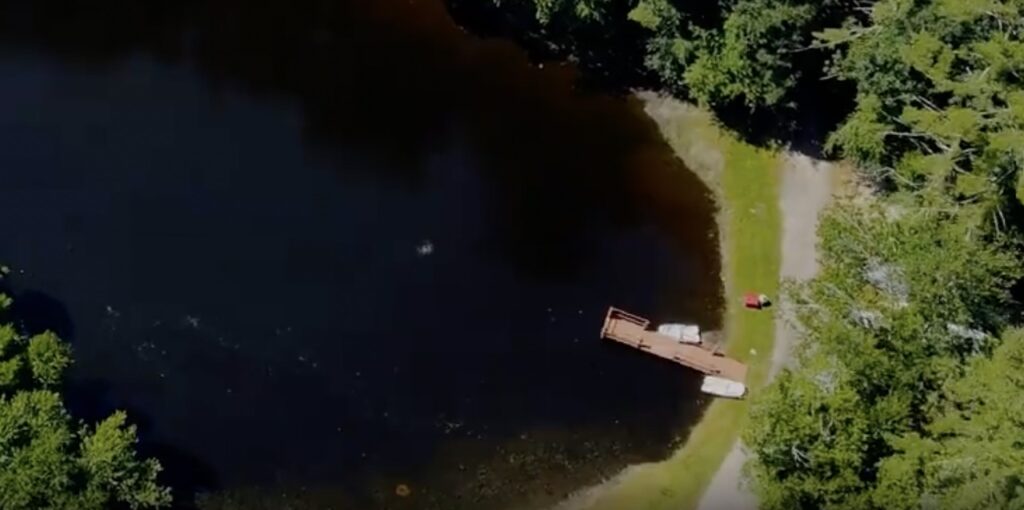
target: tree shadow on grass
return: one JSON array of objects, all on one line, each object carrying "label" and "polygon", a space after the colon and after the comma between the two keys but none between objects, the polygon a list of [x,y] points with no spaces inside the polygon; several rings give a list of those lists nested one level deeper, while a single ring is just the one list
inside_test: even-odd
[{"label": "tree shadow on grass", "polygon": [[720,123],[747,143],[761,147],[784,146],[817,159],[827,159],[831,156],[824,151],[828,137],[852,111],[855,105],[855,90],[852,84],[833,81],[826,82],[814,75],[802,77],[789,96],[799,102],[793,106],[752,109],[738,100],[712,109]]}]

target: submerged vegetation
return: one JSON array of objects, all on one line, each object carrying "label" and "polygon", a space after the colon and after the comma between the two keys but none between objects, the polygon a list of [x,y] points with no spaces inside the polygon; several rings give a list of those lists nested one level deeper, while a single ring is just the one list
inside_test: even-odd
[{"label": "submerged vegetation", "polygon": [[[154,459],[139,459],[135,451],[136,428],[128,423],[124,412],[116,412],[97,424],[85,424],[74,419],[65,408],[59,388],[63,373],[71,362],[71,349],[53,333],[46,332],[29,336],[22,333],[8,318],[0,327],[0,508],[7,510],[100,510],[112,508],[151,509],[166,507],[171,503],[170,490],[155,482],[161,465]],[[6,313],[11,302],[7,296],[0,296],[0,312]]]},{"label": "submerged vegetation", "polygon": [[796,112],[813,119],[813,101],[852,105],[846,116],[819,144],[828,154],[847,158],[858,166],[861,179],[874,191],[870,198],[837,205],[825,215],[820,227],[822,272],[812,281],[787,286],[804,337],[796,352],[796,364],[754,397],[744,439],[753,456],[746,470],[763,508],[1004,508],[1024,505],[1024,419],[1020,403],[1024,343],[1019,306],[1014,296],[1024,271],[1020,262],[1024,160],[1024,0],[729,0],[689,3],[660,0],[500,0],[500,8],[533,12],[536,21],[529,28],[553,46],[585,63],[603,56],[579,51],[579,41],[604,26],[609,37],[631,35],[621,46],[637,50],[645,72],[676,94],[723,112],[741,106],[754,114]]}]

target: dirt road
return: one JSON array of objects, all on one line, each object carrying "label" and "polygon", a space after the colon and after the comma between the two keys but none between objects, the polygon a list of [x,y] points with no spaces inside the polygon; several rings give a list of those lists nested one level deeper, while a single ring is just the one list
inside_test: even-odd
[{"label": "dirt road", "polygon": [[[805,280],[814,276],[818,268],[816,256],[817,220],[820,213],[828,203],[832,194],[834,173],[828,163],[816,161],[803,155],[788,152],[784,157],[780,187],[779,205],[782,218],[781,261],[780,273],[783,279]],[[748,456],[738,440],[721,466],[701,500],[699,510],[752,510],[757,508],[756,498],[742,485],[741,469]],[[773,376],[788,363],[797,334],[786,319],[788,306],[782,301],[777,309],[775,325],[775,337],[770,374]]]}]

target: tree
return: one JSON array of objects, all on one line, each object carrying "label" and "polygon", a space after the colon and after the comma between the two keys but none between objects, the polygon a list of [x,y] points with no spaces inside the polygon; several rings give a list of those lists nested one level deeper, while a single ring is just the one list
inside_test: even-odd
[{"label": "tree", "polygon": [[65,344],[52,332],[45,332],[29,339],[26,357],[32,378],[42,385],[50,386],[58,384],[64,371],[71,364],[70,348]]},{"label": "tree", "polygon": [[[875,208],[844,207],[832,211],[821,223],[822,273],[811,282],[791,288],[805,336],[795,366],[755,401],[747,441],[756,455],[747,470],[768,508],[1018,508],[1023,505],[1021,435],[1024,431],[1017,373],[1024,358],[1021,330],[999,334],[1020,319],[1009,291],[1020,277],[1018,228],[1006,215],[1018,206],[1024,150],[1022,96],[1024,2],[1017,0],[878,0],[843,23],[818,35],[820,47],[836,49],[830,75],[857,84],[857,108],[830,137],[830,147],[857,161],[887,192]],[[807,408],[820,424],[846,423],[847,428],[835,429],[806,420]],[[859,406],[843,405],[852,393]]]},{"label": "tree", "polygon": [[0,508],[7,510],[99,510],[122,504],[134,509],[167,507],[170,502],[170,490],[158,485],[156,479],[161,467],[154,459],[139,460],[135,452],[136,428],[128,424],[124,413],[118,412],[92,427],[76,422],[67,412],[56,389],[71,360],[69,347],[49,332],[26,338],[10,324],[0,325]]},{"label": "tree", "polygon": [[1024,508],[1024,443],[1021,438],[1024,431],[1024,329],[1007,331],[1001,345],[990,359],[977,359],[964,377],[948,384],[943,394],[944,404],[941,414],[924,432],[907,435],[894,442],[897,453],[881,462],[878,487],[873,496],[876,506],[909,510],[930,507],[963,509]]},{"label": "tree", "polygon": [[719,105],[739,100],[752,109],[764,105],[780,105],[787,94],[795,86],[799,74],[794,70],[791,52],[807,42],[809,32],[803,29],[812,20],[816,10],[813,3],[798,4],[775,0],[747,0],[738,2],[729,13],[720,31],[703,31],[695,49],[695,57],[684,73],[685,82],[693,96],[704,104]]},{"label": "tree", "polygon": [[866,16],[851,17],[843,27],[825,30],[817,34],[822,45],[838,49],[830,69],[831,76],[856,83],[858,94],[857,108],[830,139],[829,147],[854,159],[886,187],[920,193],[924,198],[939,195],[965,203],[981,203],[998,228],[1006,228],[1007,198],[1015,196],[1024,157],[1024,83],[1021,78],[1024,71],[1024,4],[1018,0],[934,0],[930,1],[880,0],[869,9]]},{"label": "tree", "polygon": [[616,3],[611,0],[533,0],[538,21],[548,23],[559,16],[574,18],[579,21],[599,21],[608,15],[609,8]]},{"label": "tree", "polygon": [[823,353],[812,353],[805,358],[801,370],[782,372],[777,379],[758,399],[751,411],[751,424],[744,436],[744,442],[757,456],[757,462],[746,465],[748,477],[752,479],[758,492],[760,509],[825,508],[835,505],[857,507],[850,497],[862,496],[868,484],[861,476],[865,468],[865,452],[870,449],[874,434],[869,409],[863,405],[850,379],[849,371],[835,358]]},{"label": "tree", "polygon": [[[623,2],[608,0],[491,0],[509,12],[527,5],[539,25],[540,37],[554,46],[565,49],[589,68],[604,68],[602,61],[630,62],[641,61],[667,87],[679,95],[691,97],[704,104],[716,107],[739,103],[753,109],[787,106],[794,101],[791,92],[806,70],[816,79],[820,69],[797,66],[797,54],[818,48],[809,47],[813,31],[850,11],[854,3],[847,0],[731,0],[719,2],[673,2],[669,0],[634,0]],[[617,47],[635,48],[646,53],[637,59],[614,56]],[[634,44],[633,38],[640,38],[643,44]]]},{"label": "tree", "polygon": [[747,471],[765,508],[886,508],[881,492],[882,466],[915,434],[921,434],[932,421],[944,383],[962,376],[967,362],[989,354],[999,342],[988,333],[1005,327],[1009,313],[1009,287],[1023,274],[1013,254],[1000,238],[969,238],[956,210],[900,209],[893,205],[870,207],[841,206],[828,212],[820,225],[822,272],[808,283],[788,286],[805,339],[797,350],[797,367],[785,372],[753,402],[750,425],[743,436],[754,455]]},{"label": "tree", "polygon": [[[722,10],[715,15],[682,12],[667,0],[641,0],[629,17],[648,29],[652,35],[648,43],[647,65],[676,93],[691,97],[708,106],[718,107],[740,102],[751,109],[788,106],[795,101],[791,94],[805,70],[797,65],[797,54],[808,49],[813,30],[847,9],[843,0],[812,1],[776,0],[735,0],[722,3]],[[819,70],[809,69],[813,75]]]}]

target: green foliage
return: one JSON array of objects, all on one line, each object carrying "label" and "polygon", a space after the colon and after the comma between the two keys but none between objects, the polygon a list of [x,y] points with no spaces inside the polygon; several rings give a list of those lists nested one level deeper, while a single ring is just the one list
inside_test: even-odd
[{"label": "green foliage", "polygon": [[591,21],[601,21],[606,14],[606,9],[612,4],[611,0],[534,0],[537,19],[543,23],[549,23],[557,16],[568,16],[582,22]]},{"label": "green foliage", "polygon": [[[826,19],[847,8],[845,0],[732,0],[722,3],[721,16],[713,20],[700,11],[701,6],[666,0],[636,0],[629,2],[616,2],[609,0],[523,0],[531,7],[537,21],[544,27],[568,27],[569,32],[591,30],[596,26],[606,29],[634,24],[645,29],[646,67],[657,75],[665,86],[677,93],[690,96],[705,104],[719,106],[739,102],[751,108],[786,106],[792,99],[789,94],[801,75],[801,69],[794,65],[795,55],[811,42],[811,32]],[[574,47],[571,52],[577,57],[586,52],[586,48]],[[500,5],[507,5],[508,0],[491,0]],[[634,31],[622,30],[631,36]],[[549,32],[543,38],[552,39]]]},{"label": "green foliage", "polygon": [[665,15],[671,10],[671,6],[664,0],[640,0],[634,8],[629,12],[628,17],[630,20],[639,24],[649,30],[657,30],[660,25],[665,21]]},{"label": "green foliage", "polygon": [[30,338],[28,345],[27,355],[33,378],[41,384],[46,385],[54,385],[58,383],[62,375],[71,362],[71,354],[68,345],[60,341],[54,333],[46,332]]},{"label": "green foliage", "polygon": [[[823,355],[812,355],[805,360],[804,369],[798,372],[784,372],[758,399],[751,411],[751,426],[744,437],[745,444],[758,455],[759,462],[747,467],[759,490],[761,508],[778,509],[825,507],[841,503],[854,507],[848,496],[862,491],[866,485],[860,475],[864,468],[864,452],[869,449],[874,436],[872,418],[862,404],[841,362]],[[830,477],[809,476],[805,473],[828,472]]]},{"label": "green foliage", "polygon": [[1024,331],[1017,329],[1008,332],[991,359],[976,359],[965,377],[954,380],[945,387],[943,394],[945,400],[941,413],[922,433],[909,434],[893,442],[897,452],[880,464],[880,483],[875,495],[875,506],[909,510],[929,506],[961,509],[1020,508],[1024,505],[1024,444],[1020,440],[1024,424]]},{"label": "green foliage", "polygon": [[630,19],[647,29],[651,34],[646,44],[645,66],[656,74],[669,89],[679,93],[685,93],[686,84],[684,78],[687,65],[695,58],[696,44],[693,34],[688,33],[691,29],[682,14],[667,0],[641,0],[634,10],[630,12]]},{"label": "green foliage", "polygon": [[71,509],[74,499],[72,489],[73,462],[68,457],[68,452],[73,446],[75,440],[69,417],[61,404],[59,394],[44,390],[17,391],[13,396],[0,397],[0,508],[11,509]]},{"label": "green foliage", "polygon": [[21,384],[22,364],[22,358],[17,357],[0,361],[0,391],[6,391],[17,387]]},{"label": "green foliage", "polygon": [[134,426],[127,425],[125,413],[118,412],[91,428],[74,421],[65,410],[59,394],[53,391],[71,361],[70,348],[50,331],[27,338],[9,324],[0,325],[0,508],[7,510],[101,510],[124,505],[133,509],[161,508],[170,505],[170,491],[155,482],[161,466],[153,459],[138,460],[135,452],[136,432]]},{"label": "green foliage", "polygon": [[134,449],[136,441],[136,427],[127,423],[127,415],[119,410],[82,436],[78,466],[87,474],[88,482],[84,491],[86,500],[100,504],[113,500],[127,503],[132,508],[157,508],[168,505],[170,499],[169,490],[158,485],[155,480],[162,467],[156,460],[150,459],[141,461],[137,459]]},{"label": "green foliage", "polygon": [[1024,202],[1024,172],[1018,173],[1017,182],[1015,190],[1015,195],[1019,201]]},{"label": "green foliage", "polygon": [[[912,309],[927,321],[952,321],[991,330],[1002,328],[1009,307],[1009,288],[1022,274],[1022,269],[1014,254],[1008,247],[1009,239],[998,236],[988,239],[968,236],[958,222],[956,210],[901,209],[897,206],[882,206],[866,209],[848,206],[834,208],[823,219],[819,229],[822,270],[820,277],[806,287],[812,299],[845,313],[851,305],[869,306],[898,311]],[[935,340],[943,345],[952,340]]]},{"label": "green foliage", "polygon": [[741,99],[748,107],[780,104],[788,91],[796,84],[796,76],[789,53],[799,47],[807,35],[801,28],[810,22],[815,12],[813,4],[795,5],[779,0],[747,0],[738,3],[729,14],[720,32],[708,33],[700,39],[695,58],[685,72],[685,81],[692,95],[705,104],[724,104]]},{"label": "green foliage", "polygon": [[999,330],[1007,323],[1009,288],[1022,274],[1022,268],[1000,238],[984,239],[967,237],[955,211],[901,210],[893,205],[866,209],[849,206],[832,209],[820,225],[822,273],[809,283],[789,287],[806,340],[798,350],[798,367],[785,372],[754,403],[745,441],[757,457],[748,469],[766,508],[883,508],[882,484],[889,483],[878,467],[930,421],[938,401],[937,392],[945,382],[962,376],[964,363],[990,351],[995,342],[985,331]]},{"label": "green foliage", "polygon": [[[966,201],[987,200],[986,206],[1004,213],[1005,203],[994,198],[1015,186],[1022,164],[1022,106],[1024,59],[1022,2],[1009,0],[939,0],[920,2],[901,0],[882,0],[873,5],[869,20],[853,20],[842,28],[819,33],[822,43],[839,47],[831,72],[838,78],[855,82],[859,91],[858,108],[831,137],[830,145],[872,172],[877,179],[897,189],[919,191],[929,188]],[[941,155],[951,164],[935,166],[931,172],[920,164],[920,155]],[[970,174],[970,178],[954,179],[953,175]]]},{"label": "green foliage", "polygon": [[844,124],[837,129],[829,138],[826,149],[834,151],[840,146],[846,155],[859,161],[882,161],[886,153],[885,139],[890,126],[883,122],[882,115],[882,101],[877,95],[862,94],[858,99],[856,108]]},{"label": "green foliage", "polygon": [[[1023,3],[1018,0],[879,0],[862,16],[817,34],[821,45],[837,51],[829,73],[857,84],[857,108],[831,136],[828,147],[855,160],[890,193],[876,209],[839,208],[821,223],[822,272],[814,281],[792,289],[799,322],[807,332],[796,369],[783,375],[755,404],[755,418],[747,436],[758,457],[747,467],[767,508],[1021,508],[1024,504],[1024,423],[1021,370],[1024,359],[1024,332],[1011,328],[1020,317],[1008,291],[1021,277],[1019,227],[1006,218],[1024,198],[1024,98]],[[867,423],[847,431],[820,434],[804,415],[809,404],[821,423]],[[830,397],[853,391],[861,405],[853,410]],[[829,448],[843,448],[845,464],[837,465]],[[830,382],[829,391],[813,388],[824,379]]]},{"label": "green foliage", "polygon": [[64,408],[59,395],[49,390],[25,390],[0,398],[0,509],[22,509],[103,510],[115,503],[127,504],[132,509],[166,507],[170,501],[169,490],[156,485],[155,478],[160,468],[154,460],[141,461],[136,458],[134,450],[135,428],[125,425],[124,413],[117,413],[105,420],[91,432],[75,433],[75,424]]}]

